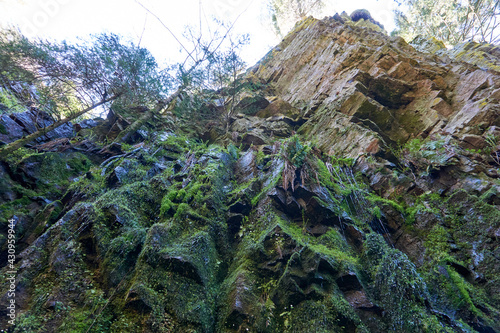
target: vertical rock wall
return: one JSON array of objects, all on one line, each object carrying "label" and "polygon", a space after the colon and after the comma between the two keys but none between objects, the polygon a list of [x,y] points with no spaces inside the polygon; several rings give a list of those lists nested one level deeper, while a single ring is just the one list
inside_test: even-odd
[{"label": "vertical rock wall", "polygon": [[[500,331],[499,180],[499,73],[446,55],[419,52],[402,40],[336,17],[322,20],[306,19],[243,78],[245,87],[227,133],[215,126],[204,132],[179,117],[171,133],[152,125],[145,141],[136,146],[118,145],[84,151],[91,160],[80,154],[22,150],[1,165],[0,180],[5,189],[0,200],[3,219],[18,218],[17,231],[23,245],[16,264],[17,324],[8,328],[13,332],[490,332]],[[0,283],[0,328],[5,330],[9,284],[4,278]],[[3,274],[7,275],[5,239],[1,237]],[[184,136],[180,128],[189,128],[199,136]],[[1,232],[6,236],[7,226],[2,224]]]}]

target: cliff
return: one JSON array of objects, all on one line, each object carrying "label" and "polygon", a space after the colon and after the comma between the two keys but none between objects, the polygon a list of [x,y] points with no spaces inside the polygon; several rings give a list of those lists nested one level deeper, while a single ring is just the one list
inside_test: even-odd
[{"label": "cliff", "polygon": [[[436,41],[419,39],[411,46],[399,37],[389,37],[374,23],[338,15],[322,20],[309,18],[299,23],[285,39],[243,76],[235,110],[226,128],[216,122],[217,105],[207,100],[200,108],[186,96],[160,118],[137,132],[130,144],[103,145],[104,138],[113,136],[124,120],[112,114],[105,119],[75,125],[76,138],[61,136],[43,138],[34,149],[22,149],[1,164],[1,233],[0,328],[16,332],[490,332],[500,331],[500,180],[500,73],[496,71],[500,58],[495,46],[466,43],[453,50],[443,50]],[[7,324],[9,297],[11,271],[15,271],[16,326]],[[8,262],[8,219],[14,226],[18,258],[13,268]],[[3,115],[0,124],[13,122],[28,132],[29,124]],[[7,126],[2,127],[2,142],[11,140]]]}]

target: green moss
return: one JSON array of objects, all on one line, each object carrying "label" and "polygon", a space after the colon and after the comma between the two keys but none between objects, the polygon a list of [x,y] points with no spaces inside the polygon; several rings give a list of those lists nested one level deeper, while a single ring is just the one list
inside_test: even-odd
[{"label": "green moss", "polygon": [[90,171],[90,175],[88,178],[87,176],[81,177],[75,182],[74,182],[69,186],[68,191],[84,194],[86,196],[90,198],[99,196],[101,194],[106,191],[107,187],[106,178],[105,176],[101,174],[101,168],[93,168],[88,171]]},{"label": "green moss", "polygon": [[283,321],[281,332],[310,332],[314,326],[314,332],[322,333],[335,332],[349,332],[356,325],[356,332],[369,332],[355,313],[353,309],[341,295],[337,294],[333,294],[331,298],[322,302],[312,301],[305,301],[294,307],[280,314]]},{"label": "green moss", "polygon": [[[364,254],[367,267],[375,268],[379,265],[382,259],[386,254],[389,249],[382,235],[378,234],[374,232],[372,232],[366,235],[366,239],[363,245]],[[373,279],[376,273],[376,269],[374,269],[371,271]]]},{"label": "green moss", "polygon": [[464,307],[468,308],[476,315],[478,315],[478,311],[474,305],[469,294],[469,290],[471,289],[468,285],[464,280],[463,277],[454,270],[447,265],[447,272],[449,275],[451,281],[454,286],[453,290],[448,290],[448,294],[452,300],[453,304],[458,308]]},{"label": "green moss", "polygon": [[339,189],[338,185],[334,182],[334,178],[331,174],[326,165],[321,159],[317,158],[315,162],[316,162],[315,169],[318,174],[321,184],[322,184],[328,188],[333,189]]},{"label": "green moss", "polygon": [[[166,139],[155,156],[174,154],[185,167],[182,174],[169,170],[152,178],[145,177],[146,167],[143,160],[131,167],[134,176],[114,189],[106,188],[106,180],[113,168],[103,173],[98,167],[70,187],[72,191],[86,194],[85,212],[80,219],[66,220],[63,226],[55,226],[46,239],[59,237],[60,247],[46,246],[46,260],[39,264],[50,269],[58,263],[49,260],[63,258],[78,263],[56,277],[42,274],[52,286],[39,293],[29,295],[42,305],[31,307],[41,311],[26,314],[26,330],[52,329],[44,320],[49,320],[49,310],[41,310],[47,299],[43,295],[63,295],[77,290],[80,297],[66,307],[59,331],[87,331],[92,323],[94,332],[134,332],[138,330],[191,332],[242,331],[307,332],[313,327],[317,332],[368,332],[354,309],[335,283],[346,272],[356,273],[368,299],[385,311],[380,318],[380,331],[433,332],[451,331],[429,309],[449,314],[460,313],[482,316],[477,289],[453,269],[452,262],[467,266],[472,260],[461,250],[460,259],[455,245],[477,246],[487,260],[489,253],[480,245],[470,243],[473,232],[483,241],[498,215],[491,206],[480,203],[480,199],[460,194],[448,199],[430,193],[408,200],[410,207],[406,209],[401,202],[368,194],[368,189],[351,170],[352,160],[337,158],[325,162],[314,156],[297,137],[285,142],[281,156],[271,156],[271,172],[256,170],[255,178],[239,185],[231,174],[231,164],[218,159],[223,148],[206,145],[178,137]],[[389,207],[410,217],[425,211],[432,212],[439,221],[418,234],[424,242],[426,263],[418,270],[405,255],[387,245],[382,236],[370,231],[369,223]],[[322,187],[315,200],[321,207],[298,214],[293,221],[264,197],[282,180],[284,159],[303,174],[306,186]],[[248,195],[254,208],[250,213],[228,220],[228,204]],[[308,230],[309,222],[325,211],[331,221],[328,231],[319,236]],[[25,196],[19,202],[0,207],[13,210],[28,204],[38,192],[21,187],[15,191]],[[66,162],[72,175],[88,171],[87,165],[80,161]],[[235,230],[241,221],[240,237],[228,238],[229,221],[235,221]],[[361,235],[354,240],[344,227],[349,224],[357,226]],[[440,290],[449,303],[441,302],[440,295],[431,300],[426,290],[431,283],[433,296]],[[48,206],[43,211],[53,219],[61,212]],[[186,163],[192,155],[203,158],[203,163]],[[258,165],[267,158],[262,153],[257,153]],[[259,193],[254,195],[253,186],[260,185]],[[485,274],[491,282],[494,271]],[[55,251],[68,251],[66,257]],[[36,326],[35,317],[40,319],[40,326]],[[229,154],[237,159],[238,151]]]},{"label": "green moss", "polygon": [[251,199],[251,202],[252,206],[256,206],[263,197],[273,188],[277,186],[278,182],[282,179],[282,175],[283,165],[281,165],[280,169],[275,171],[275,175],[273,179],[268,180],[268,184],[255,196]]},{"label": "green moss", "polygon": [[289,222],[275,215],[276,224],[299,245],[311,249],[312,251],[321,255],[328,259],[332,266],[341,270],[347,267],[354,267],[357,263],[357,259],[349,253],[350,251],[345,244],[336,230],[331,230],[319,238],[315,238],[309,234],[305,233],[301,227],[293,223]]},{"label": "green moss", "polygon": [[167,224],[155,224],[148,232],[146,243],[140,256],[136,271],[130,289],[135,295],[135,299],[140,300],[143,309],[150,309],[151,320],[158,325],[164,320],[165,311],[175,317],[180,326],[178,329],[182,330],[182,326],[192,323],[204,331],[210,330],[214,320],[216,291],[215,286],[215,269],[217,265],[217,252],[209,234],[205,232],[199,232],[191,233],[181,236]]},{"label": "green moss", "polygon": [[[138,319],[136,314],[132,312],[128,311],[120,316],[115,320],[110,328],[110,332],[115,333],[120,333],[122,332],[129,333],[140,332],[142,324]],[[170,328],[172,327],[167,327]]]},{"label": "green moss", "polygon": [[[66,295],[74,301],[64,315],[65,319],[54,322],[46,309],[34,315],[42,321],[41,327],[67,332],[86,332],[92,324],[91,332],[124,331],[134,332],[145,328],[190,332],[212,330],[217,306],[218,281],[225,273],[218,270],[221,263],[218,251],[225,254],[228,249],[224,218],[227,190],[225,186],[231,181],[231,164],[218,158],[221,149],[212,147],[208,153],[205,145],[193,144],[197,155],[208,155],[208,163],[190,165],[185,175],[176,175],[166,172],[144,181],[145,170],[138,164],[131,165],[130,172],[137,175],[136,179],[130,179],[112,189],[107,188],[106,181],[112,168],[105,173],[99,168],[93,169],[90,175],[82,177],[72,185],[70,189],[90,202],[85,204],[84,214],[65,219],[65,223],[50,229],[47,241],[64,244],[61,240],[71,240],[56,249],[51,245],[43,245],[48,257],[40,264],[52,269],[51,258],[64,259],[70,263],[59,279],[42,274],[52,285],[42,295]],[[88,170],[81,162],[64,165],[72,174]],[[108,293],[105,298],[100,289],[89,285],[95,278],[105,286]],[[127,291],[133,292],[144,307],[137,309]],[[26,160],[30,158],[43,159],[46,154],[23,156]],[[54,216],[59,213],[49,207],[43,213]],[[27,189],[21,189],[28,194],[39,194]],[[58,165],[57,156],[53,155],[54,164]],[[31,201],[24,199],[19,203],[26,204]],[[183,186],[185,178],[192,180]],[[95,291],[91,296],[86,289]],[[73,295],[74,290],[78,291],[78,297]],[[47,166],[53,163],[47,159]],[[68,288],[72,280],[72,289]],[[88,271],[83,271],[86,264]]]},{"label": "green moss", "polygon": [[267,156],[260,150],[258,150],[255,154],[255,163],[258,167],[262,167],[264,163],[264,158]]},{"label": "green moss", "polygon": [[405,208],[400,204],[393,200],[383,198],[373,193],[369,193],[366,197],[369,201],[375,204],[385,204],[390,206],[396,210],[401,213],[405,213]]},{"label": "green moss", "polygon": [[425,283],[417,272],[415,265],[401,252],[390,248],[382,258],[379,266],[377,266],[375,277],[375,289],[377,297],[388,312],[391,317],[392,329],[397,331],[420,332],[423,319],[430,316],[426,312],[424,305],[424,301],[429,298]]},{"label": "green moss", "polygon": [[384,307],[390,317],[391,331],[412,332],[453,332],[452,327],[447,327],[435,316],[427,311],[426,302],[430,302],[430,298],[425,280],[418,272],[414,264],[401,252],[388,246],[381,235],[374,233],[366,234],[366,240],[363,245],[364,249],[363,263],[370,270],[367,282],[372,285],[371,289],[380,305]]},{"label": "green moss", "polygon": [[81,310],[79,311],[71,311],[66,318],[66,320],[62,323],[60,327],[59,332],[65,332],[72,333],[83,332],[87,331],[92,323],[92,319],[93,315],[90,310]]},{"label": "green moss", "polygon": [[110,224],[114,222],[117,215],[125,226],[151,226],[158,217],[161,207],[161,199],[166,191],[160,183],[153,180],[137,182],[114,189],[109,190],[102,194],[96,199],[95,204],[98,209],[103,211],[107,218]]},{"label": "green moss", "polygon": [[[26,111],[26,109],[24,105],[20,103],[18,99],[11,93],[8,90],[4,89],[0,89],[0,104],[3,104],[6,108],[7,106],[7,112],[10,113],[17,113]],[[6,134],[8,133],[4,133],[2,134]]]},{"label": "green moss", "polygon": [[177,194],[175,198],[176,201],[183,201],[183,199],[184,199],[186,195],[186,191],[184,189],[180,189],[182,190],[177,191]]},{"label": "green moss", "polygon": [[109,282],[113,285],[118,285],[127,275],[131,267],[135,266],[138,257],[146,238],[147,228],[139,227],[125,227],[119,234],[114,237],[104,238],[101,236],[100,242],[106,242],[105,246],[99,246],[105,254],[103,260],[103,265],[106,269]]},{"label": "green moss", "polygon": [[[57,153],[43,153],[41,154],[24,154],[21,160],[16,161],[11,164],[11,167],[18,176],[25,183],[36,190],[38,195],[49,196],[61,196],[62,190],[70,185],[70,179],[88,171],[92,165],[88,158],[79,153],[71,153],[67,154]],[[26,173],[24,165],[31,165],[36,167],[27,168]]]},{"label": "green moss", "polygon": [[235,186],[234,189],[227,195],[232,196],[237,195],[243,192],[254,184],[256,180],[256,178],[253,178],[253,179],[245,183],[241,183],[241,184]]},{"label": "green moss", "polygon": [[428,283],[430,290],[434,296],[438,305],[442,308],[459,311],[483,318],[488,318],[477,309],[481,308],[487,309],[494,304],[498,304],[498,299],[487,285],[483,286],[476,283],[468,283],[455,267],[470,267],[474,265],[475,272],[483,275],[486,280],[495,279],[499,272],[492,252],[488,244],[489,238],[486,231],[499,226],[500,216],[497,210],[480,199],[464,191],[457,191],[448,198],[436,198],[435,202],[429,200],[432,210],[434,205],[438,206],[441,213],[437,216],[442,222],[433,226],[430,232],[421,235],[425,237],[426,261],[422,269]]},{"label": "green moss", "polygon": [[[335,279],[327,273],[318,273],[324,283],[320,284],[311,283],[307,291],[315,295],[313,300],[305,300],[297,304],[295,298],[289,293],[300,295],[305,292],[301,282],[294,283],[296,277],[302,277],[301,264],[323,261],[332,267],[332,271],[345,271],[357,267],[357,260],[344,239],[336,229],[332,229],[320,237],[315,237],[306,232],[302,224],[287,219],[272,208],[269,202],[258,207],[266,214],[258,216],[251,216],[249,220],[244,222],[244,234],[235,257],[238,263],[229,270],[231,279],[224,282],[230,293],[238,290],[238,301],[245,297],[243,304],[252,304],[246,315],[255,316],[257,320],[251,324],[245,319],[228,323],[233,330],[240,326],[258,331],[289,332],[302,332],[314,322],[318,332],[347,331],[355,326],[362,332],[367,332],[358,316],[343,296],[341,292],[337,290],[332,294],[331,286]],[[259,270],[262,260],[272,262],[276,260],[276,266],[270,265],[265,274]],[[227,303],[234,302],[232,298]],[[225,303],[223,308],[229,307]]]},{"label": "green moss", "polygon": [[322,206],[334,212],[339,216],[342,216],[352,220],[360,227],[365,227],[372,219],[377,210],[373,204],[375,201],[369,194],[367,186],[359,178],[359,174],[354,173],[350,165],[352,159],[332,158],[331,162],[325,163],[317,157],[313,164],[313,171],[310,177],[317,180],[323,187],[326,197],[319,198],[315,198]]},{"label": "green moss", "polygon": [[160,215],[162,216],[166,216],[166,215],[171,209],[175,207],[171,200],[169,199],[168,195],[165,195],[162,200],[160,210]]},{"label": "green moss", "polygon": [[230,155],[233,160],[234,161],[235,161],[239,158],[240,152],[238,148],[233,144],[231,142],[226,148],[227,153]]},{"label": "green moss", "polygon": [[160,142],[160,145],[164,147],[168,150],[172,151],[176,153],[180,153],[186,151],[195,146],[196,146],[196,141],[189,139],[188,138],[184,136],[174,135],[173,134],[168,136],[165,140]]},{"label": "green moss", "polygon": [[[219,304],[220,308],[219,322],[217,324],[217,332],[223,332],[228,330],[235,330],[239,327],[258,326],[260,325],[248,325],[248,318],[233,315],[233,310],[230,305],[234,302],[234,296],[237,295],[239,301],[246,306],[246,313],[251,315],[254,314],[259,316],[267,309],[261,303],[259,297],[258,274],[256,274],[254,262],[239,252],[235,257],[235,261],[231,265],[228,275],[220,285],[221,297]],[[272,288],[270,283],[269,285],[260,287],[265,294],[267,299]],[[268,318],[272,318],[273,316],[271,308],[267,308],[268,312],[263,314]],[[260,326],[265,328],[265,324]]]},{"label": "green moss", "polygon": [[68,160],[67,164],[74,172],[79,173],[84,173],[89,171],[91,166],[92,165],[90,161],[86,156],[82,155],[76,155],[75,158],[72,158]]},{"label": "green moss", "polygon": [[435,225],[429,233],[424,244],[426,248],[426,255],[432,260],[437,263],[441,263],[445,261],[455,261],[449,254],[451,250],[450,243],[451,237],[448,232],[445,228],[439,225]]},{"label": "green moss", "polygon": [[19,162],[26,158],[30,156],[35,156],[40,154],[35,151],[24,147],[21,147],[8,155],[5,157],[5,161],[10,165],[12,166],[16,166]]},{"label": "green moss", "polygon": [[189,202],[193,200],[198,203],[200,203],[202,198],[202,192],[207,189],[205,189],[206,185],[204,183],[198,182],[194,182],[190,183],[183,198],[184,202]]},{"label": "green moss", "polygon": [[331,161],[332,165],[335,165],[344,167],[348,167],[350,168],[354,166],[355,160],[354,158],[347,158],[339,156],[331,156]]},{"label": "green moss", "polygon": [[27,206],[33,202],[26,196],[21,197],[23,198],[13,200],[6,203],[0,205],[0,215],[2,218],[2,224],[7,225],[9,219],[16,215],[28,214]]},{"label": "green moss", "polygon": [[175,219],[180,219],[184,218],[187,214],[187,213],[191,211],[191,210],[188,204],[184,203],[180,203],[178,207],[174,216]]}]

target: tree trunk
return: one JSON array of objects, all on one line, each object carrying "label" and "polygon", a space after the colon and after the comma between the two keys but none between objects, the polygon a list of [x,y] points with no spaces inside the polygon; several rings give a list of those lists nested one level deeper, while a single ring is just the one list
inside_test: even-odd
[{"label": "tree trunk", "polygon": [[78,117],[99,106],[115,99],[119,96],[116,95],[101,101],[70,116],[66,118],[60,120],[31,134],[28,135],[20,139],[10,143],[0,149],[0,157],[3,157],[22,147],[27,144],[41,136],[66,123]]}]

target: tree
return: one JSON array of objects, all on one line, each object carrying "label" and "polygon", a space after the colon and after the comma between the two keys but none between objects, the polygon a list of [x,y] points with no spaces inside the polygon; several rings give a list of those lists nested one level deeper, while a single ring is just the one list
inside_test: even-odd
[{"label": "tree", "polygon": [[215,52],[209,55],[207,65],[205,68],[203,80],[201,84],[205,91],[214,92],[206,94],[209,99],[216,99],[217,103],[222,109],[222,122],[227,132],[231,118],[234,114],[235,109],[242,86],[238,76],[245,69],[245,64],[239,55],[239,51],[243,45],[247,44],[248,40],[248,36],[244,35],[234,41],[229,37],[229,45],[226,49]]},{"label": "tree", "polygon": [[[155,108],[150,108],[139,118],[116,137],[114,142],[125,141],[146,122],[180,96],[182,92],[191,92],[198,95],[204,95],[203,91],[212,88],[221,84],[235,84],[237,75],[243,68],[243,63],[237,55],[236,50],[246,43],[247,37],[238,38],[235,43],[231,37],[231,31],[239,17],[229,25],[215,19],[218,26],[208,38],[204,38],[201,30],[197,33],[191,28],[187,29],[187,40],[192,44],[189,49],[179,40],[161,19],[161,18],[138,1],[135,1],[150,14],[154,16],[159,22],[175,39],[186,53],[186,57],[182,64],[175,64],[169,68],[174,71],[178,84],[177,89],[165,99],[159,100]],[[226,110],[233,110],[235,98],[228,109],[228,104],[224,104],[225,110],[224,116],[226,124],[226,128],[229,121],[230,113]],[[226,32],[221,33],[220,27]],[[229,46],[223,45],[229,42]]]},{"label": "tree", "polygon": [[394,33],[400,35],[409,41],[418,35],[434,37],[444,42],[449,45],[454,45],[467,40],[472,40],[478,42],[485,42],[494,44],[500,42],[500,2],[496,0],[398,0],[399,9],[395,11],[395,18],[397,29]]},{"label": "tree", "polygon": [[322,0],[269,0],[267,6],[268,11],[267,16],[270,21],[270,24],[275,34],[279,37],[283,37],[293,26],[297,21],[311,15],[319,15],[324,7],[326,1]]},{"label": "tree", "polygon": [[[156,62],[148,51],[131,43],[123,43],[117,35],[103,35],[95,36],[93,42],[74,45],[63,43],[55,43],[41,40],[31,41],[15,31],[0,32],[0,88],[10,89],[24,104],[34,106],[53,115],[59,120],[52,125],[17,141],[0,148],[0,156],[7,154],[26,144],[54,128],[74,119],[99,106],[111,103],[111,108],[116,112],[121,113],[139,106],[143,113],[134,115],[133,123],[119,134],[115,141],[124,141],[145,123],[167,106],[196,81],[198,86],[209,77],[206,73],[214,70],[216,63],[222,64],[220,48],[227,39],[236,21],[227,27],[225,33],[221,34],[217,31],[207,39],[203,39],[201,34],[193,40],[193,48],[189,50],[174,36],[187,54],[185,61],[169,68],[176,68],[175,74],[171,75],[168,70],[159,70]],[[231,74],[234,80],[241,67],[236,57],[224,54],[229,57],[223,67],[231,63],[235,69]],[[153,13],[142,5],[150,13],[171,33],[170,29]],[[171,92],[175,79],[177,79],[177,89]],[[20,84],[24,89],[16,89]],[[25,90],[32,93],[24,94]]]},{"label": "tree", "polygon": [[54,128],[70,121],[102,105],[111,102],[115,105],[140,106],[152,106],[165,97],[170,84],[168,77],[164,71],[160,71],[155,60],[147,50],[136,46],[131,43],[123,43],[117,35],[95,35],[93,42],[76,45],[70,45],[66,43],[56,43],[40,40],[32,41],[13,30],[0,32],[0,84],[2,88],[12,91],[23,103],[47,112],[58,119],[53,125],[41,129],[26,137],[11,143],[0,149],[0,156],[10,153]]}]

